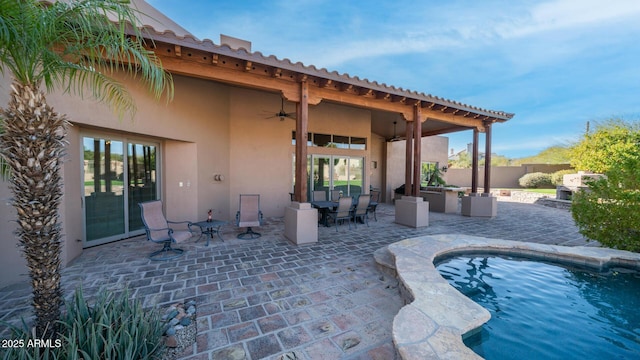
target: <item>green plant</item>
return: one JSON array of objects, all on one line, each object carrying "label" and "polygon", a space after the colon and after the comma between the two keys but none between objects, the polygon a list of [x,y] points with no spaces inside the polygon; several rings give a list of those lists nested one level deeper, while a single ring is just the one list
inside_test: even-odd
[{"label": "green plant", "polygon": [[25,346],[34,343],[38,337],[29,332],[23,320],[22,327],[12,326],[12,341],[21,342],[26,345],[11,348],[3,355],[3,359],[29,360],[36,359],[153,359],[159,356],[162,348],[161,341],[165,326],[157,311],[143,309],[140,301],[131,299],[128,289],[117,295],[104,291],[98,292],[92,306],[87,302],[81,288],[77,289],[71,302],[66,304],[66,311],[59,322],[60,332],[55,340],[50,340],[47,346]]},{"label": "green plant", "polygon": [[522,176],[518,181],[520,186],[524,188],[549,188],[553,187],[550,174],[539,172],[535,172],[533,173],[529,173]]},{"label": "green plant", "polygon": [[447,168],[439,168],[438,163],[424,162],[421,167],[421,172],[424,179],[421,182],[421,186],[442,186],[447,184],[442,177],[443,175],[443,169]]},{"label": "green plant", "polygon": [[605,177],[587,182],[589,189],[575,192],[572,199],[572,215],[581,233],[591,239],[599,241],[602,245],[623,250],[640,252],[640,152],[628,153],[623,161],[611,166]]},{"label": "green plant", "polygon": [[576,173],[576,171],[571,169],[566,169],[568,170],[560,170],[555,172],[551,174],[551,183],[554,185],[562,185],[563,183],[563,176],[565,175],[572,174]]}]

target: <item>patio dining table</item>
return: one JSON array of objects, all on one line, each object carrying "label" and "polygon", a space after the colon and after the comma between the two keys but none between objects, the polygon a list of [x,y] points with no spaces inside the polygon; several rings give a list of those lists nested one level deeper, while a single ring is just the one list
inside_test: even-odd
[{"label": "patio dining table", "polygon": [[311,203],[312,207],[317,208],[319,211],[321,215],[320,223],[327,227],[329,226],[328,223],[328,217],[327,215],[329,211],[337,207],[339,202],[335,201],[312,201]]}]

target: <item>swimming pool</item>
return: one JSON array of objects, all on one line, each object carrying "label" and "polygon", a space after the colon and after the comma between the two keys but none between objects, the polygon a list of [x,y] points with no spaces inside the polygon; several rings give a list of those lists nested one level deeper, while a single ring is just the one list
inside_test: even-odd
[{"label": "swimming pool", "polygon": [[526,257],[537,261],[583,267],[599,271],[603,269],[620,267],[640,271],[640,253],[587,246],[570,247],[487,238],[460,234],[438,234],[406,239],[389,245],[376,251],[374,257],[378,268],[386,274],[396,277],[399,281],[398,288],[405,304],[394,318],[392,329],[393,344],[402,360],[449,359],[482,359],[463,342],[463,338],[478,332],[491,318],[489,311],[463,294],[452,286],[440,274],[434,265],[445,259],[457,256],[468,256],[476,254],[490,254],[498,256]]},{"label": "swimming pool", "polygon": [[553,264],[516,258],[470,255],[444,259],[435,266],[439,272],[454,287],[490,312],[492,319],[472,335],[466,337],[463,343],[485,359],[613,359],[640,359],[640,275],[635,272],[620,270],[610,270],[606,273],[598,273],[574,267],[564,267]]}]

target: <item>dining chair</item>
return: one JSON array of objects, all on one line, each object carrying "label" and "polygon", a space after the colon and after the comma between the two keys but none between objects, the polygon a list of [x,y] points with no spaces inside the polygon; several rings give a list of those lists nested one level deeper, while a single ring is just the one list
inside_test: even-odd
[{"label": "dining chair", "polygon": [[369,227],[368,220],[368,210],[371,198],[370,194],[361,194],[358,199],[357,205],[353,211],[353,215],[354,223],[357,229],[357,223],[359,219],[363,219],[361,220]]},{"label": "dining chair", "polygon": [[377,219],[376,212],[377,206],[380,200],[380,191],[376,190],[371,190],[370,193],[371,197],[369,205],[368,210],[369,213],[373,213],[374,219],[377,223]]},{"label": "dining chair", "polygon": [[352,197],[341,197],[338,201],[338,205],[336,209],[328,212],[327,215],[330,218],[334,220],[336,227],[336,233],[338,230],[338,224],[340,220],[347,220],[350,228],[351,221],[352,217],[351,209],[352,205]]},{"label": "dining chair", "polygon": [[312,194],[313,196],[313,201],[327,201],[326,192],[327,191],[321,190],[314,190]]}]

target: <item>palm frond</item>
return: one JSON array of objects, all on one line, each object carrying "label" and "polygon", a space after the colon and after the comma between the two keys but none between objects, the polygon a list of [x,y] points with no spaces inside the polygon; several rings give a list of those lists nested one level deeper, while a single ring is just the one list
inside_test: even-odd
[{"label": "palm frond", "polygon": [[0,60],[19,82],[27,84],[44,84],[49,91],[59,88],[83,97],[88,93],[93,97],[108,104],[121,116],[125,113],[135,113],[135,105],[125,87],[112,77],[115,71],[128,73],[146,83],[150,92],[158,99],[164,94],[169,101],[173,96],[173,85],[171,76],[163,70],[161,62],[153,52],[144,48],[142,31],[138,26],[141,15],[128,1],[116,0],[75,0],[45,4],[36,0],[21,1],[9,0],[0,0]]}]

